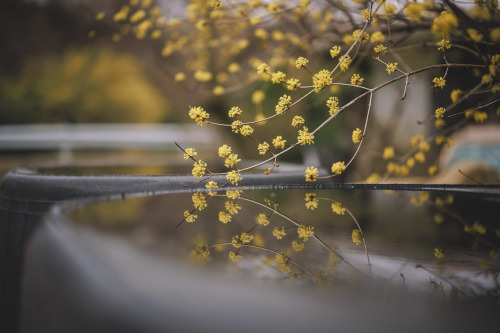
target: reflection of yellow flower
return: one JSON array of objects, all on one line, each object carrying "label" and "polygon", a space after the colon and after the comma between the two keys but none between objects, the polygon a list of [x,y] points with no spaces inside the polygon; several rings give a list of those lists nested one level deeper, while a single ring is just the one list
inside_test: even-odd
[{"label": "reflection of yellow flower", "polygon": [[237,214],[239,209],[241,209],[241,206],[232,201],[226,201],[225,204],[226,211],[230,214],[233,215]]},{"label": "reflection of yellow flower", "polygon": [[380,175],[376,173],[373,173],[364,181],[368,184],[374,184],[379,182],[381,178],[381,176]]},{"label": "reflection of yellow flower", "polygon": [[352,231],[352,240],[356,245],[360,245],[362,240],[362,236],[360,231],[357,229],[356,229]]},{"label": "reflection of yellow flower", "polygon": [[339,215],[344,215],[346,208],[342,206],[343,205],[339,202],[334,202],[331,204],[331,208],[333,212]]},{"label": "reflection of yellow flower", "polygon": [[236,252],[230,251],[229,254],[229,259],[233,262],[239,262],[242,258],[243,257],[239,254],[234,253]]},{"label": "reflection of yellow flower", "polygon": [[279,227],[275,227],[272,232],[273,236],[277,238],[278,239],[282,239],[286,234],[284,227],[278,228]]},{"label": "reflection of yellow flower", "polygon": [[231,215],[226,211],[220,211],[219,214],[219,221],[225,224],[231,221]]},{"label": "reflection of yellow flower", "polygon": [[304,243],[305,242],[311,237],[314,235],[314,227],[312,226],[308,226],[300,225],[298,228],[298,236],[299,238],[303,238]]},{"label": "reflection of yellow flower", "polygon": [[193,223],[196,219],[197,217],[198,216],[186,210],[184,213],[184,217],[186,222],[191,223]]},{"label": "reflection of yellow flower", "polygon": [[207,243],[202,241],[196,245],[195,249],[192,250],[190,254],[190,258],[197,261],[201,261],[208,260],[209,258],[210,252],[208,249],[208,245]]},{"label": "reflection of yellow flower", "polygon": [[267,226],[270,222],[266,214],[262,213],[260,213],[257,217],[257,223],[264,226]]},{"label": "reflection of yellow flower", "polygon": [[319,203],[315,193],[306,193],[305,200],[305,205],[307,209],[313,210],[317,208]]},{"label": "reflection of yellow flower", "polygon": [[242,191],[243,190],[230,190],[226,191],[226,196],[230,199],[236,199],[241,195]]},{"label": "reflection of yellow flower", "polygon": [[438,259],[444,259],[445,256],[444,255],[443,250],[437,247],[434,250],[434,256]]},{"label": "reflection of yellow flower", "polygon": [[276,253],[275,259],[278,265],[280,271],[281,271],[284,273],[290,273],[291,271],[291,267],[288,263],[288,258],[283,255],[284,254],[279,253],[277,255]]},{"label": "reflection of yellow flower", "polygon": [[295,252],[299,252],[303,250],[305,246],[306,245],[302,242],[299,242],[295,240],[293,241],[292,242],[292,247]]},{"label": "reflection of yellow flower", "polygon": [[206,200],[206,199],[203,193],[197,192],[193,194],[192,199],[195,208],[200,211],[207,207]]}]

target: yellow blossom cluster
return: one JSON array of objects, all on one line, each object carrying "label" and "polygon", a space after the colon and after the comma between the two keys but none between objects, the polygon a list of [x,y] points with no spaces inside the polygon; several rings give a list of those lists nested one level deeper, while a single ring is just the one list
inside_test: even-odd
[{"label": "yellow blossom cluster", "polygon": [[313,210],[317,208],[319,203],[317,197],[318,196],[314,193],[306,193],[305,198],[305,205],[307,209]]}]

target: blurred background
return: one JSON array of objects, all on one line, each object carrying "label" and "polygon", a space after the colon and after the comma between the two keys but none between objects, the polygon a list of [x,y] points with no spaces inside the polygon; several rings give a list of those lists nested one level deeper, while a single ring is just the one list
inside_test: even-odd
[{"label": "blurred background", "polygon": [[[310,66],[312,73],[333,66],[328,51],[332,45],[342,45],[345,33],[353,30],[352,23],[335,24],[336,9],[327,1],[311,2],[306,10],[297,2],[275,1],[278,10],[273,12],[265,1],[255,6],[245,2],[230,9],[241,14],[242,19],[226,18],[223,9],[209,10],[205,0],[156,1],[152,0],[5,0],[0,5],[0,83],[0,176],[16,165],[54,163],[85,166],[87,173],[138,173],[147,174],[191,172],[182,167],[182,153],[174,144],[174,140],[184,147],[194,147],[202,151],[200,157],[207,159],[215,157],[215,147],[222,142],[232,145],[240,155],[252,159],[259,158],[254,141],[233,137],[228,128],[206,126],[196,131],[187,115],[190,106],[203,106],[216,122],[231,122],[226,113],[235,104],[244,110],[243,120],[249,121],[272,115],[279,96],[289,93],[294,101],[303,96],[305,90],[289,91],[256,74],[255,66],[267,61],[275,71],[281,70],[309,86],[312,75],[294,68],[294,58],[305,56],[311,59]],[[403,155],[411,137],[417,133],[426,137],[437,133],[431,118],[436,107],[448,104],[451,91],[459,85],[464,92],[474,82],[461,80],[461,75],[479,76],[471,71],[449,71],[446,89],[438,94],[431,90],[432,78],[442,72],[433,71],[411,78],[406,100],[400,101],[405,82],[393,85],[375,94],[366,140],[347,178],[341,180],[364,181],[374,170],[383,174],[387,162],[382,159],[382,149],[391,144]],[[317,134],[314,147],[302,147],[286,155],[281,161],[328,167],[335,161],[350,159],[355,150],[351,140],[352,130],[364,127],[368,98],[356,103]],[[422,25],[409,35],[397,36],[395,30],[392,42],[402,68],[408,70],[442,61],[439,52],[425,43],[435,41],[427,26]],[[310,130],[320,124],[327,116],[325,101],[332,95],[338,96],[341,104],[355,97],[358,90],[336,86],[328,92],[312,95],[294,107],[294,114],[303,115]],[[461,157],[452,152],[446,160],[458,163],[464,158],[474,161],[488,161],[486,181],[499,181],[495,174],[500,167],[498,140],[492,133],[481,145],[487,144],[488,149],[478,154],[477,144],[461,152]],[[350,72],[340,74],[334,79],[346,83],[354,71],[361,73],[367,86],[375,86],[387,79],[385,67],[374,61],[368,53],[361,51]],[[278,134],[291,141],[296,139],[296,129],[281,119],[265,126],[256,126],[255,138],[269,142]],[[441,147],[432,146],[425,163],[416,165],[411,175],[426,176],[429,165],[438,164],[440,171],[447,167],[440,156]],[[447,55],[450,62],[470,62],[465,54],[452,49]],[[497,131],[498,116],[487,119],[493,133]],[[448,128],[458,122],[460,117],[447,119]],[[473,101],[460,107],[465,109],[474,105]],[[449,182],[467,181],[450,177]],[[404,5],[394,2],[401,11]],[[178,164],[180,169],[167,169]]]}]

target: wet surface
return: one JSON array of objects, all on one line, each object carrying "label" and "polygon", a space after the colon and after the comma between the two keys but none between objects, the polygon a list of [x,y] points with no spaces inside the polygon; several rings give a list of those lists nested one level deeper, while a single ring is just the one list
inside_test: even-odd
[{"label": "wet surface", "polygon": [[158,258],[174,259],[183,262],[203,262],[203,267],[225,272],[230,275],[301,286],[312,285],[337,289],[367,288],[380,287],[380,283],[396,291],[409,290],[442,298],[479,299],[494,303],[498,301],[500,288],[497,276],[500,266],[499,256],[500,232],[496,215],[499,205],[498,197],[484,198],[473,193],[339,190],[245,190],[236,198],[228,198],[226,191],[207,193],[190,193],[131,198],[123,200],[95,203],[71,210],[70,218],[81,229],[94,232],[124,241],[140,251]]}]

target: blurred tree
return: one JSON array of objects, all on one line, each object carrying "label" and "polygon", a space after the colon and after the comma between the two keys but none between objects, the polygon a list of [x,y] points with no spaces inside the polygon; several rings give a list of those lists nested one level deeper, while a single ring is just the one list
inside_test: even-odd
[{"label": "blurred tree", "polygon": [[167,111],[167,102],[160,92],[147,78],[137,60],[130,55],[118,54],[107,48],[68,51],[60,56],[47,56],[41,59],[33,59],[28,61],[17,79],[0,79],[0,123],[57,122],[157,122],[165,119]]}]

